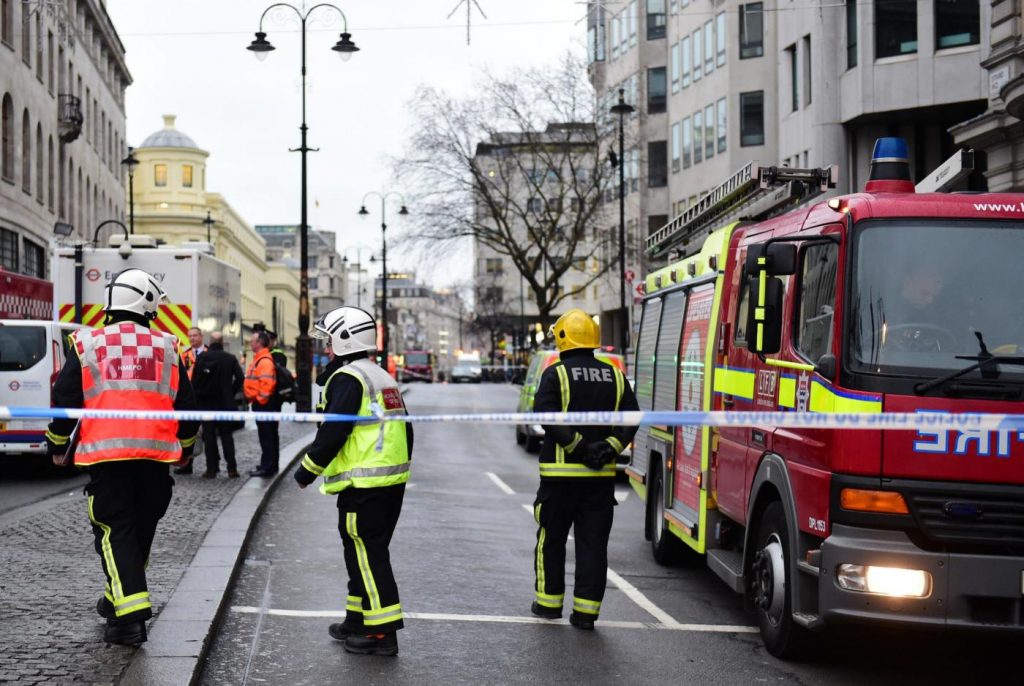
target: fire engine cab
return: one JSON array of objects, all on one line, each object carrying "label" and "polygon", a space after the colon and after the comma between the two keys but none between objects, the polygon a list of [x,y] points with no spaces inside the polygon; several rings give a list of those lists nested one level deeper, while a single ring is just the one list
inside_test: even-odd
[{"label": "fire engine cab", "polygon": [[[647,247],[653,258],[676,252],[675,261],[648,276],[635,364],[636,394],[642,410],[795,411],[815,413],[1021,413],[1024,409],[1024,268],[1024,199],[1021,195],[915,192],[902,139],[882,139],[877,143],[865,192],[807,202],[835,185],[836,170],[746,166],[699,203],[650,236]],[[840,622],[881,622],[939,628],[969,627],[1024,632],[1024,433],[994,432],[845,430],[824,424],[823,428],[643,426],[637,434],[627,475],[646,504],[645,534],[659,563],[681,555],[704,554],[708,566],[749,602],[769,652],[780,657],[794,656],[809,647],[812,632]]]}]

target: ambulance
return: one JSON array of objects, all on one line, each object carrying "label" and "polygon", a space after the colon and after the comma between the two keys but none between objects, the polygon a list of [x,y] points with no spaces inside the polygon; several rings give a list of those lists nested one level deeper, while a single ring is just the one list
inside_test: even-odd
[{"label": "ambulance", "polygon": [[[899,139],[879,140],[864,192],[824,199],[836,180],[836,169],[788,169],[749,164],[693,207],[650,236],[646,248],[654,258],[676,252],[668,265],[648,275],[635,361],[636,393],[641,410],[796,411],[827,415],[841,413],[1024,413],[1024,268],[1024,195],[919,192],[910,180],[906,143]],[[644,426],[637,433],[627,475],[646,504],[644,530],[658,562],[699,555],[754,611],[764,644],[775,657],[795,657],[811,649],[814,633],[839,624],[985,629],[1024,634],[1024,432],[843,430],[824,421],[821,429],[784,429],[769,425],[706,427]]]}]

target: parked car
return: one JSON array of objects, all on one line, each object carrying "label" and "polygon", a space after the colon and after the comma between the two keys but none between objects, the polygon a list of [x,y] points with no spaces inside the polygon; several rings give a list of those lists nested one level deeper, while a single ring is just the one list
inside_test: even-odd
[{"label": "parked car", "polygon": [[[51,388],[70,351],[68,335],[81,325],[44,320],[0,319],[0,405],[28,407],[51,407]],[[34,454],[45,457],[47,451],[45,437],[48,420],[44,419],[0,421],[0,455],[19,454]]]},{"label": "parked car", "polygon": [[[559,359],[557,350],[539,350],[534,353],[529,364],[520,394],[517,412],[522,413],[528,413],[533,411],[535,394],[543,371]],[[525,446],[527,452],[535,452],[539,450],[544,434],[544,430],[540,424],[528,424],[515,426],[516,444]],[[624,358],[620,355],[599,349],[594,352],[597,359],[609,362],[625,372]],[[619,468],[628,463],[629,455],[628,445],[619,459]]]},{"label": "parked car", "polygon": [[474,383],[481,383],[482,379],[482,367],[479,358],[460,358],[450,372],[450,379],[451,383],[459,383],[463,382]]}]

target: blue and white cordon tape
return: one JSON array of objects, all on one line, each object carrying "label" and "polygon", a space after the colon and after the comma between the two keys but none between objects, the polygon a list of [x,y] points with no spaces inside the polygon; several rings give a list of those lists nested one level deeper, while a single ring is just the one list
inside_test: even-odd
[{"label": "blue and white cordon tape", "polygon": [[352,415],[288,412],[98,410],[0,406],[0,421],[59,418],[78,419],[214,421],[265,421],[302,423],[345,422],[372,423],[394,421],[414,423],[475,423],[517,425],[530,424],[553,425],[623,425],[749,427],[934,431],[939,430],[1024,432],[1024,414],[923,412],[919,413],[856,413],[676,411],[496,413],[356,416]]}]

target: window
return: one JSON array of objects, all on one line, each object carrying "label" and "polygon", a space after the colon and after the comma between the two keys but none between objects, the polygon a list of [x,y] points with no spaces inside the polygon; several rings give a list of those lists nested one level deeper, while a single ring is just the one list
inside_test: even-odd
[{"label": "window", "polygon": [[27,239],[23,239],[24,261],[24,274],[38,278],[45,278],[44,265],[44,259],[45,253],[43,247],[32,242]]},{"label": "window", "polygon": [[6,229],[0,228],[0,266],[11,271],[18,271],[18,234]]},{"label": "window", "polygon": [[32,148],[30,118],[27,108],[23,111],[22,124],[22,188],[25,193],[31,194],[32,174]]},{"label": "window", "polygon": [[319,288],[319,277],[308,277],[308,288],[315,290]]},{"label": "window", "polygon": [[785,49],[786,56],[789,66],[791,105],[791,111],[797,111],[799,107],[798,76],[797,49],[796,43]]},{"label": "window", "polygon": [[182,186],[185,188],[193,188],[193,165],[182,165]]},{"label": "window", "polygon": [[48,31],[47,38],[47,76],[48,74],[47,83],[49,92],[52,96],[54,92],[55,76],[55,62],[54,39],[52,31]]},{"label": "window", "polygon": [[665,0],[647,0],[647,39],[650,40],[664,38],[666,34],[666,25]]},{"label": "window", "polygon": [[693,158],[694,164],[700,163],[703,159],[703,135],[704,131],[703,124],[703,113],[698,110],[693,116],[694,143]]},{"label": "window", "polygon": [[834,243],[811,244],[802,253],[801,277],[799,295],[799,316],[795,340],[797,349],[809,360],[815,363],[832,350],[833,314],[835,306],[838,259],[838,248]]},{"label": "window", "polygon": [[41,124],[37,122],[35,145],[35,190],[37,202],[41,205],[44,203],[44,152],[42,130]]},{"label": "window", "polygon": [[[39,81],[43,82],[44,59],[43,50],[42,13],[41,7],[36,10],[35,17],[36,66],[36,76]],[[23,5],[23,8],[27,9],[29,5]]]},{"label": "window", "polygon": [[764,91],[740,93],[740,107],[741,111],[740,122],[740,141],[741,147],[764,145]]},{"label": "window", "polygon": [[681,156],[682,152],[681,129],[681,124],[678,122],[672,124],[671,130],[672,162],[672,172],[675,173],[680,170]]},{"label": "window", "polygon": [[21,47],[22,59],[25,64],[31,66],[31,26],[30,22],[26,21],[25,10],[27,6],[23,4]]},{"label": "window", "polygon": [[623,14],[620,18],[620,43],[619,47],[620,53],[624,56],[628,48],[628,29],[631,22],[635,33],[635,13],[631,21],[628,10],[623,12]]},{"label": "window", "polygon": [[851,69],[857,66],[858,62],[858,55],[857,51],[858,43],[857,6],[858,0],[846,0],[846,24],[847,56],[847,68]]},{"label": "window", "polygon": [[648,236],[663,228],[669,221],[668,215],[660,214],[655,215],[649,215],[648,220]]},{"label": "window", "polygon": [[693,51],[693,81],[695,82],[701,79],[702,75],[703,54],[702,47],[702,30],[698,29],[692,33]]},{"label": "window", "polygon": [[758,2],[741,5],[739,15],[740,49],[740,59],[759,57],[764,54],[763,45],[763,3]]},{"label": "window", "polygon": [[979,0],[935,0],[936,32],[936,48],[940,49],[979,43],[980,34]]},{"label": "window", "polygon": [[692,126],[690,117],[685,117],[682,122],[682,135],[683,157],[683,168],[689,168],[692,163]]},{"label": "window", "polygon": [[48,208],[52,213],[55,208],[55,163],[53,138],[51,135],[48,140]]},{"label": "window", "polygon": [[680,41],[681,65],[681,79],[683,88],[689,87],[691,80],[691,65],[690,38],[687,36]]},{"label": "window", "polygon": [[715,54],[714,45],[714,30],[713,21],[709,20],[704,25],[704,32],[703,36],[704,46],[704,70],[706,74],[710,74],[714,69],[715,64],[714,61]]},{"label": "window", "polygon": [[18,0],[0,0],[0,38],[6,45],[11,46],[13,41],[13,34],[12,29],[14,21],[13,18],[13,5]]},{"label": "window", "polygon": [[804,108],[812,103],[812,72],[811,35],[806,35],[803,39],[803,80]]},{"label": "window", "polygon": [[723,98],[717,101],[717,151],[721,153],[725,152],[727,148],[727,99]]},{"label": "window", "polygon": [[714,127],[715,115],[715,110],[714,105],[708,105],[705,109],[704,113],[705,133],[705,159],[709,159],[714,156],[715,152],[716,143]]},{"label": "window", "polygon": [[14,152],[15,140],[14,123],[13,102],[9,94],[4,94],[2,105],[2,163],[0,172],[5,180],[13,182],[14,178]]},{"label": "window", "polygon": [[671,45],[670,54],[670,64],[669,64],[671,80],[671,92],[674,94],[680,90],[680,68],[679,63],[680,59],[679,50],[679,43]]},{"label": "window", "polygon": [[167,164],[154,164],[154,185],[157,187],[166,187],[167,183]]},{"label": "window", "polygon": [[612,55],[613,59],[618,56],[619,50],[620,17],[616,16],[611,19],[611,35]]},{"label": "window", "polygon": [[916,0],[875,0],[875,38],[876,58],[880,58],[917,53],[917,25]]},{"label": "window", "polygon": [[635,46],[637,43],[637,4],[636,0],[632,0],[628,6],[629,47]]},{"label": "window", "polygon": [[648,101],[648,114],[662,113],[666,111],[666,79],[665,66],[648,69],[647,89]]},{"label": "window", "polygon": [[726,16],[725,12],[721,12],[716,15],[716,34],[717,60],[717,66],[721,67],[726,65],[726,37],[727,33],[726,24]]},{"label": "window", "polygon": [[662,187],[667,185],[667,141],[655,141],[648,143],[648,187]]},{"label": "window", "polygon": [[539,213],[543,211],[543,204],[540,198],[532,197],[528,199],[527,210],[534,213]]},{"label": "window", "polygon": [[[749,305],[749,280],[744,277],[741,281],[737,305],[737,312],[734,324],[734,341],[745,346],[747,341],[746,331]],[[745,258],[741,258],[739,264],[743,264]]]}]

